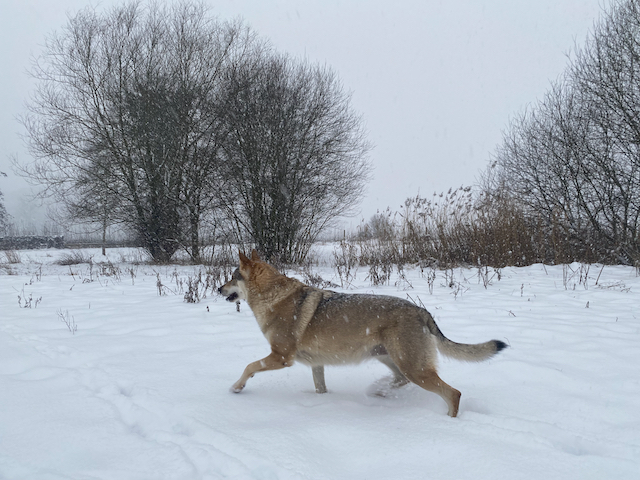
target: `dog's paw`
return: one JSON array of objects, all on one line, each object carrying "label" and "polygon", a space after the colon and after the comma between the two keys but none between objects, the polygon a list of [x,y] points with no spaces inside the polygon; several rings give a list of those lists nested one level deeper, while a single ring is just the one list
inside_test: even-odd
[{"label": "dog's paw", "polygon": [[236,383],[230,388],[230,392],[235,393],[240,393],[243,389],[245,385]]},{"label": "dog's paw", "polygon": [[387,398],[388,397],[393,396],[391,389],[388,385],[383,386],[375,384],[368,386],[366,392],[366,396]]},{"label": "dog's paw", "polygon": [[391,395],[391,389],[388,383],[383,384],[376,382],[368,387],[366,390],[366,395],[373,397],[381,397],[385,398]]},{"label": "dog's paw", "polygon": [[399,396],[398,392],[398,388],[405,385],[407,382],[397,381],[394,377],[390,376],[378,380],[371,385],[367,388],[366,393],[368,396],[388,398],[396,398]]}]

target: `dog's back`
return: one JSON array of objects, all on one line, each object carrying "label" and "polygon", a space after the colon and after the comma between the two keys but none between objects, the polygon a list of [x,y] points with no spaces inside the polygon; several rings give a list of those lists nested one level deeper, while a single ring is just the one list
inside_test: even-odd
[{"label": "dog's back", "polygon": [[322,295],[300,341],[299,349],[309,352],[314,351],[326,358],[323,364],[334,364],[349,363],[365,360],[381,350],[376,347],[385,345],[384,338],[391,336],[400,339],[401,344],[406,345],[418,338],[425,349],[429,347],[429,336],[434,335],[438,350],[444,355],[458,360],[477,362],[486,360],[505,348],[506,344],[498,340],[493,340],[478,344],[465,344],[454,342],[445,337],[428,311],[406,300],[390,296],[363,294],[344,294],[324,290]]}]

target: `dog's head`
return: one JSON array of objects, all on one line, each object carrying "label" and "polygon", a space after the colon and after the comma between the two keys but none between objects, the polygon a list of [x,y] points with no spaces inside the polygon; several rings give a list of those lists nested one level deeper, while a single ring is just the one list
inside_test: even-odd
[{"label": "dog's head", "polygon": [[230,302],[238,302],[241,300],[247,300],[247,287],[246,283],[256,263],[260,262],[260,258],[255,250],[253,250],[251,259],[250,259],[240,251],[239,254],[240,263],[238,268],[233,272],[231,280],[218,289],[219,293],[226,297],[226,300]]}]

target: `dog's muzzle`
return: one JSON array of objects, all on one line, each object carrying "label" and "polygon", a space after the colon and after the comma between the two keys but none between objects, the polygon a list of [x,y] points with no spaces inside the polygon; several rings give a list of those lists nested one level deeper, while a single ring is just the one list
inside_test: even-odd
[{"label": "dog's muzzle", "polygon": [[227,301],[232,302],[236,301],[239,297],[239,295],[235,292],[234,292],[226,298]]},{"label": "dog's muzzle", "polygon": [[[227,296],[226,295],[226,300],[230,302],[232,302],[236,301],[239,297],[240,296],[236,293],[238,292],[234,292]],[[225,286],[218,288],[218,292],[222,295],[225,295],[224,290],[223,292],[224,287]]]}]

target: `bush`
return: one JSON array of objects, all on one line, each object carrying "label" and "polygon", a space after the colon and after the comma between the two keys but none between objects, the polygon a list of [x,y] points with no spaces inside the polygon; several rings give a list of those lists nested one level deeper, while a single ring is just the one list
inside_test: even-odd
[{"label": "bush", "polygon": [[75,250],[64,254],[56,261],[53,263],[60,265],[66,266],[82,264],[86,263],[91,264],[93,263],[92,256],[88,256],[83,252],[79,250]]},{"label": "bush", "polygon": [[334,257],[339,276],[344,278],[355,266],[369,266],[369,280],[375,285],[388,283],[395,266],[401,275],[404,264],[417,264],[422,268],[452,268],[458,266],[490,266],[498,269],[507,266],[523,266],[535,263],[557,264],[579,261],[588,263],[607,260],[583,241],[579,242],[570,234],[564,219],[558,215],[550,220],[527,213],[514,202],[504,198],[490,197],[483,193],[474,194],[472,188],[462,188],[435,195],[430,199],[418,196],[407,199],[402,212],[378,214],[360,228],[358,234],[348,242],[342,242]]}]

